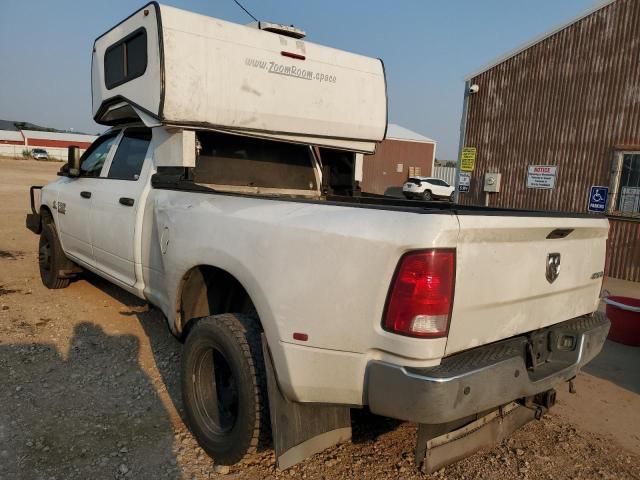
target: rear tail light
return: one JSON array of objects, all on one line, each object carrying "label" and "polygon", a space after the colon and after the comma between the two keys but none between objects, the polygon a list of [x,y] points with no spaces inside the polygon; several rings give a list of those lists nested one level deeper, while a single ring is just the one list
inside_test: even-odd
[{"label": "rear tail light", "polygon": [[383,322],[383,328],[390,332],[412,337],[429,338],[447,337],[453,301],[455,274],[455,250],[438,249],[409,252],[400,259],[388,296]]}]

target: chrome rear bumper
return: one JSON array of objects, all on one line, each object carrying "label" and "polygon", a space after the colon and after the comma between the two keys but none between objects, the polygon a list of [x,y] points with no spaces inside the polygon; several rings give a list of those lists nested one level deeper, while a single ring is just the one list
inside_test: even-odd
[{"label": "chrome rear bumper", "polygon": [[[409,368],[378,361],[370,362],[367,369],[366,395],[370,410],[375,414],[423,424],[440,424],[454,421],[492,409],[510,402],[546,391],[575,377],[580,368],[596,356],[601,350],[608,333],[610,322],[602,313],[596,312],[592,315],[580,317],[537,331],[473,349],[444,358],[440,366],[428,368]],[[532,347],[532,341],[536,342],[536,347]]]}]

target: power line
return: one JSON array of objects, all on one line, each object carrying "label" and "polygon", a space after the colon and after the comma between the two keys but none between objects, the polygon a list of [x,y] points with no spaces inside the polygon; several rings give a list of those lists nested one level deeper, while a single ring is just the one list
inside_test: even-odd
[{"label": "power line", "polygon": [[237,0],[233,0],[241,9],[255,21],[258,22],[258,19],[251,13]]}]

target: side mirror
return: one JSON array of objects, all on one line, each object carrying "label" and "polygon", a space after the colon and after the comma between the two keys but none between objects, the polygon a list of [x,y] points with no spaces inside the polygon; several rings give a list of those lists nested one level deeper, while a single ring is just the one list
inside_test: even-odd
[{"label": "side mirror", "polygon": [[78,146],[68,146],[68,177],[78,177],[80,174],[80,151]]}]

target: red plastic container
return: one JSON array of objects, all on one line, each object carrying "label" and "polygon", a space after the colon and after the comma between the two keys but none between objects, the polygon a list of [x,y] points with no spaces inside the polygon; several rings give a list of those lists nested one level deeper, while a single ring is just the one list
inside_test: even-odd
[{"label": "red plastic container", "polygon": [[[640,309],[640,299],[616,296],[605,297],[606,309],[606,314],[611,322],[611,327],[608,336],[608,338],[616,342],[633,346],[640,346],[640,311],[633,311]],[[621,305],[616,305],[609,302],[614,302]]]}]

